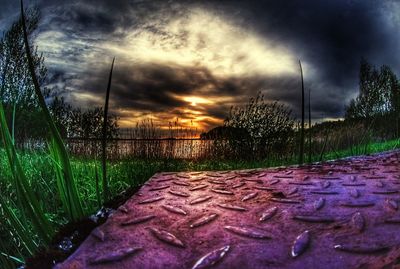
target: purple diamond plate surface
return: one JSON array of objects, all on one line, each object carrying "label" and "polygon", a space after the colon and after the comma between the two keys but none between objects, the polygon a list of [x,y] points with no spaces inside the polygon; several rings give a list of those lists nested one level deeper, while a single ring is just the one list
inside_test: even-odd
[{"label": "purple diamond plate surface", "polygon": [[227,268],[380,268],[384,266],[393,267],[400,256],[400,214],[398,208],[400,200],[400,152],[394,151],[375,155],[350,158],[302,167],[289,167],[235,171],[168,173],[157,173],[103,225],[97,228],[65,262],[55,267],[59,269],[86,268]]}]

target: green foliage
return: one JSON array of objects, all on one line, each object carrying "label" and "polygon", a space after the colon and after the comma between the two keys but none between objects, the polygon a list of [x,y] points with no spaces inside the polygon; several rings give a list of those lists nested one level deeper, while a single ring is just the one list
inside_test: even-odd
[{"label": "green foliage", "polygon": [[[10,135],[6,121],[3,107],[0,102],[0,131],[2,140],[6,151],[9,164],[13,177],[12,183],[17,195],[17,200],[23,210],[26,218],[30,220],[41,240],[47,243],[51,240],[54,231],[43,211],[36,197],[35,196],[18,159],[16,151]],[[5,211],[7,212],[7,205],[2,203]],[[19,233],[24,234],[21,230]]]},{"label": "green foliage", "polygon": [[[8,251],[6,244],[0,240],[0,264],[2,269],[13,269],[15,268],[15,264],[11,261],[14,261],[20,264],[24,264],[22,263],[24,262],[19,259],[6,253]],[[5,250],[6,252],[4,252]]]},{"label": "green foliage", "polygon": [[64,212],[68,214],[69,219],[73,220],[77,220],[83,217],[83,212],[79,198],[75,198],[79,196],[75,184],[70,184],[73,179],[72,169],[63,169],[66,167],[70,165],[70,164],[63,163],[66,158],[70,158],[63,156],[63,151],[60,151],[60,148],[56,143],[54,139],[52,139],[49,145],[50,154],[53,161],[53,167],[56,173],[56,181],[58,188],[59,195],[62,202],[64,208]]},{"label": "green foliage", "polygon": [[96,164],[94,168],[95,170],[95,180],[96,192],[96,196],[97,200],[98,208],[100,208],[102,204],[100,188],[99,184],[100,180],[99,182],[99,177],[97,165]]},{"label": "green foliage", "polygon": [[[10,201],[7,202],[1,195],[0,200],[0,207],[2,214],[3,219],[4,217],[4,225],[7,224],[7,228],[15,233],[21,243],[20,247],[22,252],[30,255],[34,255],[33,254],[37,247],[37,245],[34,240],[34,236],[32,234],[23,223],[22,223],[12,207],[11,208]],[[2,246],[4,249],[6,247]]]}]

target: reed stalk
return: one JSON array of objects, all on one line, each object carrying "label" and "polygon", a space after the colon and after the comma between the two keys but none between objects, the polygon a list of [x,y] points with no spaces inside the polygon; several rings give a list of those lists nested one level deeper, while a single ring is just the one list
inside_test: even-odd
[{"label": "reed stalk", "polygon": [[102,176],[103,194],[103,198],[106,202],[109,198],[110,193],[109,192],[109,186],[107,176],[107,169],[106,164],[107,154],[106,150],[107,144],[107,125],[108,113],[109,99],[111,86],[112,76],[115,59],[115,56],[114,58],[111,67],[109,75],[109,77],[106,94],[104,112],[103,124],[102,137]]},{"label": "reed stalk", "polygon": [[308,99],[308,117],[309,115],[308,122],[309,135],[308,139],[309,141],[308,158],[308,163],[311,163],[312,148],[312,144],[311,123],[311,89],[309,86]]},{"label": "reed stalk", "polygon": [[299,160],[299,164],[303,164],[304,160],[304,131],[305,119],[305,115],[304,94],[304,86],[303,71],[300,59],[299,61],[299,64],[301,76],[302,90],[301,109],[302,113],[301,114],[301,120],[300,139],[300,145]]}]

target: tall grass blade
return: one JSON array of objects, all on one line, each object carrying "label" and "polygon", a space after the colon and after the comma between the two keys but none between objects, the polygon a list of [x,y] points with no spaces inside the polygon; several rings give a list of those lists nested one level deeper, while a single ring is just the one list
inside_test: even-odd
[{"label": "tall grass blade", "polygon": [[109,189],[107,177],[106,157],[107,153],[106,151],[107,141],[107,126],[108,112],[109,98],[111,86],[112,76],[115,59],[115,56],[114,58],[111,67],[109,75],[108,85],[107,87],[105,103],[104,112],[103,124],[102,137],[102,167],[103,175],[102,179],[103,191],[103,195],[104,201],[107,201],[109,197]]},{"label": "tall grass blade", "polygon": [[0,253],[0,265],[1,265],[3,269],[13,269],[15,268],[14,264],[9,260],[12,258],[7,255],[1,252]]},{"label": "tall grass blade", "polygon": [[[36,95],[40,106],[46,121],[50,129],[51,137],[51,143],[53,150],[53,154],[57,154],[57,160],[60,166],[60,167],[55,166],[59,179],[63,181],[62,186],[64,186],[63,188],[59,188],[59,194],[62,200],[68,199],[68,203],[63,206],[70,207],[68,211],[70,220],[77,220],[85,216],[84,214],[81,200],[78,193],[72,171],[68,154],[60,135],[47,107],[36,75],[28,39],[23,6],[23,1],[21,0],[21,13],[25,47],[29,70],[32,78]],[[58,168],[61,171],[57,171]]]},{"label": "tall grass blade", "polygon": [[54,139],[50,140],[49,149],[51,159],[53,162],[53,167],[56,174],[56,182],[59,193],[59,196],[63,206],[64,211],[67,213],[70,218],[70,219],[74,219],[74,212],[76,212],[76,207],[75,209],[74,205],[71,200],[71,195],[68,194],[68,189],[67,182],[64,180],[65,176],[63,168],[61,163],[60,152],[59,152]]},{"label": "tall grass blade", "polygon": [[16,105],[14,102],[13,106],[12,121],[12,141],[15,146],[15,127],[16,111]]},{"label": "tall grass blade", "polygon": [[[24,261],[14,256],[9,255],[3,252],[2,253],[1,251],[0,256],[8,258],[8,259],[18,263],[18,264],[23,265],[24,263]],[[14,268],[16,267],[9,267],[13,269]]]}]

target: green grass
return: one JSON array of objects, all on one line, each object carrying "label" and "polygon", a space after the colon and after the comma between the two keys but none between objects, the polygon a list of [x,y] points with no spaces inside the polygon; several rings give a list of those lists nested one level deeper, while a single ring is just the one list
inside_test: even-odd
[{"label": "green grass", "polygon": [[[3,196],[0,202],[0,204],[7,219],[14,228],[17,234],[21,234],[26,233],[24,227],[28,226],[28,220],[29,220],[41,240],[47,243],[51,240],[54,231],[52,226],[45,215],[43,209],[33,191],[30,182],[28,181],[19,159],[10,134],[8,129],[2,104],[0,104],[0,134],[5,150],[6,154],[5,158],[7,161],[12,177],[5,182],[9,183],[17,198],[18,205],[21,210],[21,221],[13,214],[12,210],[8,210],[9,206]],[[15,224],[14,220],[18,222],[19,226]],[[18,226],[24,229],[17,229]]]},{"label": "green grass", "polygon": [[[109,162],[107,166],[109,178],[110,191],[113,196],[125,190],[127,187],[139,185],[146,181],[155,173],[161,171],[197,171],[220,170],[245,169],[297,164],[297,156],[285,160],[269,159],[256,161],[252,160],[178,160],[156,160],[126,159],[115,162]],[[54,194],[56,190],[56,184],[55,173],[52,168],[52,161],[46,152],[27,152],[18,154],[23,169],[36,194],[44,201],[46,211],[55,216],[54,222],[59,223],[65,223],[66,219],[59,213],[61,205],[59,198],[55,199]],[[96,161],[91,159],[84,159],[73,157],[71,160],[71,167],[78,186],[79,195],[85,198],[84,208],[86,212],[94,212],[98,207],[98,203],[96,187],[96,166],[100,168],[100,160]],[[367,153],[373,153],[400,148],[400,140],[393,140],[385,142],[369,144]],[[349,149],[336,152],[329,152],[325,154],[323,159],[327,160],[356,155],[364,154],[364,145],[352,150]],[[11,177],[11,172],[7,163],[4,150],[0,150],[0,176],[4,179]],[[313,156],[312,161],[318,161],[319,156]],[[54,201],[54,203],[47,203],[47,201]]]},{"label": "green grass", "polygon": [[400,148],[400,139],[394,139],[396,140],[392,140],[381,142],[377,142],[366,144],[354,146],[354,147],[343,150],[337,151],[331,151],[324,155],[324,160],[328,160],[341,158],[350,156],[354,156],[366,154],[371,154]]}]

